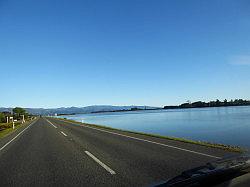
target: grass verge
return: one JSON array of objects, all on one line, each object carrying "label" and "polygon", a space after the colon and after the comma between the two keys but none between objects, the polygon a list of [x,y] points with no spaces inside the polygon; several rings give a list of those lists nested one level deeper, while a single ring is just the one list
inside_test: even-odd
[{"label": "grass verge", "polygon": [[23,124],[20,122],[15,123],[15,129],[12,128],[12,123],[6,124],[7,123],[1,124],[0,123],[0,127],[2,127],[2,130],[0,130],[0,139],[10,134],[15,131],[19,128],[23,126],[32,122],[34,120],[29,120],[24,123]]},{"label": "grass verge", "polygon": [[63,118],[56,118],[67,122],[68,122],[90,126],[102,129],[114,130],[123,132],[128,133],[136,134],[151,137],[170,140],[176,141],[193,144],[209,147],[214,148],[216,148],[228,151],[242,153],[246,151],[242,148],[238,146],[228,145],[216,143],[207,142],[203,141],[196,141],[183,138],[173,137],[159,135],[133,131],[126,130],[109,127],[106,126],[93,124],[83,123],[76,121]]},{"label": "grass verge", "polygon": [[20,127],[21,127],[21,124],[15,124],[15,129],[14,129],[11,127],[4,129],[0,131],[0,138],[2,138],[6,136],[12,132],[13,132]]}]

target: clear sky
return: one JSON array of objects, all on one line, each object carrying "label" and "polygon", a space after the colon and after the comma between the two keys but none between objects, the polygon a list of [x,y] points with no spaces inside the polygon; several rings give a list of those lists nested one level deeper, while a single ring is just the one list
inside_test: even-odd
[{"label": "clear sky", "polygon": [[209,0],[205,1],[167,0],[101,0],[97,1],[89,0],[0,0],[0,106],[5,107],[21,106],[26,107],[54,107],[83,106],[97,104],[126,105],[143,105],[160,106],[183,103],[187,100],[195,101],[199,100],[230,99],[241,98],[250,100],[250,0]]}]

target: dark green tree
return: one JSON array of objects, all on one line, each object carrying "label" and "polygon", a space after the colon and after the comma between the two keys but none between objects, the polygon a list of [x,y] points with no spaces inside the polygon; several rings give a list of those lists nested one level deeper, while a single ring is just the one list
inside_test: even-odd
[{"label": "dark green tree", "polygon": [[15,117],[20,118],[21,115],[25,115],[25,117],[27,113],[26,113],[25,109],[24,109],[20,107],[16,107],[13,109],[13,113]]},{"label": "dark green tree", "polygon": [[216,106],[220,106],[220,101],[217,99],[215,103],[216,103]]},{"label": "dark green tree", "polygon": [[6,118],[4,114],[2,113],[0,113],[0,123],[2,123],[6,122]]},{"label": "dark green tree", "polygon": [[227,99],[225,99],[224,102],[224,106],[227,106],[228,104]]}]

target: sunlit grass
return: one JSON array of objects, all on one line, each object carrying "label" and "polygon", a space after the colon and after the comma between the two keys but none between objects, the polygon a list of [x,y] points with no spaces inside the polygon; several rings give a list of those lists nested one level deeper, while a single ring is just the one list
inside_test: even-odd
[{"label": "sunlit grass", "polygon": [[6,136],[12,132],[13,132],[21,126],[22,125],[16,124],[15,125],[15,129],[12,128],[12,123],[11,126],[7,128],[5,128],[5,129],[0,131],[0,138],[2,138]]},{"label": "sunlit grass", "polygon": [[[10,134],[22,126],[22,125],[24,125],[19,122],[17,122],[16,124],[15,122],[15,126],[14,130],[12,125],[14,124],[10,123],[6,124],[7,123],[0,123],[0,129],[3,129],[1,130],[0,131],[0,138],[2,138]],[[26,124],[25,122],[24,124]]]}]

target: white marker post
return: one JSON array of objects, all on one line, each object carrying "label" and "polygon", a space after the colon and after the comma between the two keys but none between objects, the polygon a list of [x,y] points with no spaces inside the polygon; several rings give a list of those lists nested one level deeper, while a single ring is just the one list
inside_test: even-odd
[{"label": "white marker post", "polygon": [[20,115],[22,116],[22,124],[25,122],[24,115]]},{"label": "white marker post", "polygon": [[12,118],[13,128],[14,129],[15,128],[14,121],[13,117],[9,117],[10,121]]}]

